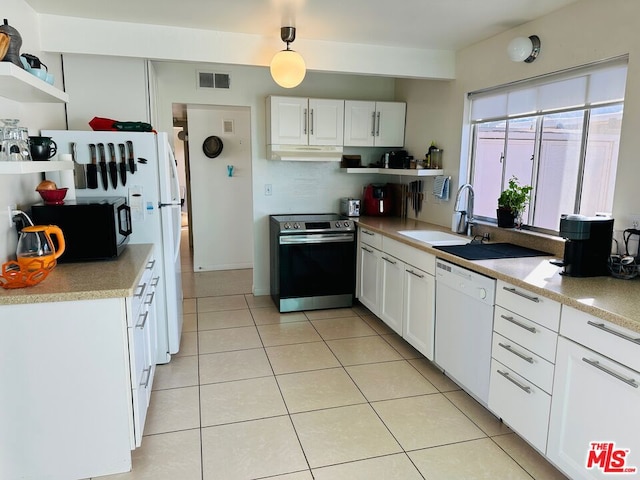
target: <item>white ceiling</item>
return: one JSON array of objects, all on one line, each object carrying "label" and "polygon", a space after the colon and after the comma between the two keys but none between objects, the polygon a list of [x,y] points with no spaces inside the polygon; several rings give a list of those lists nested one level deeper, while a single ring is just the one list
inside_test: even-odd
[{"label": "white ceiling", "polygon": [[455,51],[537,18],[578,0],[178,0],[25,0],[37,13],[148,24],[167,25],[225,32],[252,34],[279,38],[279,27],[286,25],[297,26],[297,39],[331,40],[336,42],[393,46],[398,47]]}]

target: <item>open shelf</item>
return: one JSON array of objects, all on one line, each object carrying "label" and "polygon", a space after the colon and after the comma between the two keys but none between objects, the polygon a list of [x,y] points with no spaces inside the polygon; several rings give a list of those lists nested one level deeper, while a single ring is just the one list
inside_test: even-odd
[{"label": "open shelf", "polygon": [[362,168],[341,168],[346,173],[354,174],[369,173],[374,173],[387,175],[425,177],[443,175],[445,170],[439,169],[393,169],[360,167]]},{"label": "open shelf", "polygon": [[73,170],[74,167],[73,162],[67,161],[0,161],[0,174],[21,174],[49,172],[68,170]]},{"label": "open shelf", "polygon": [[0,62],[0,97],[4,97],[14,101],[26,103],[64,103],[68,102],[69,96],[65,93],[10,62]]}]

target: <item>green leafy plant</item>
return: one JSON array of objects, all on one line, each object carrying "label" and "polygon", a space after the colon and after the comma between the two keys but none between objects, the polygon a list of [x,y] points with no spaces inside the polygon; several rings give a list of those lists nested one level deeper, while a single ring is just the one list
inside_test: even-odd
[{"label": "green leafy plant", "polygon": [[498,199],[498,208],[511,211],[515,217],[523,212],[530,200],[530,194],[533,186],[528,185],[519,185],[517,177],[512,176],[508,183],[508,187],[503,191],[501,193]]}]

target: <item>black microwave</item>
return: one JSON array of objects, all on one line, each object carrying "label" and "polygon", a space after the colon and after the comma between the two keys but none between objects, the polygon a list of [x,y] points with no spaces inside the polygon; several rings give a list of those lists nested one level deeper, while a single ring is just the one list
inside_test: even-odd
[{"label": "black microwave", "polygon": [[121,254],[129,240],[129,236],[132,232],[130,209],[126,202],[125,197],[79,197],[74,200],[66,200],[64,204],[58,205],[34,204],[31,209],[32,217],[35,224],[56,225],[62,230],[66,245],[65,252],[58,258],[58,263],[104,260],[112,259]]}]

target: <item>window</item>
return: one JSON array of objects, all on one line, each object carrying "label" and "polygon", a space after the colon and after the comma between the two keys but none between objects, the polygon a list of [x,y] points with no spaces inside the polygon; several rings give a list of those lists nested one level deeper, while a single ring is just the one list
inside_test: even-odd
[{"label": "window", "polygon": [[558,232],[560,214],[575,213],[591,216],[601,212],[611,212],[612,208],[623,110],[627,57],[599,64],[470,94],[472,133],[471,182],[475,191],[475,216],[486,220],[495,221],[498,197],[511,177],[515,176],[521,185],[529,185],[533,187],[530,203],[523,216],[523,223],[541,231]]}]

